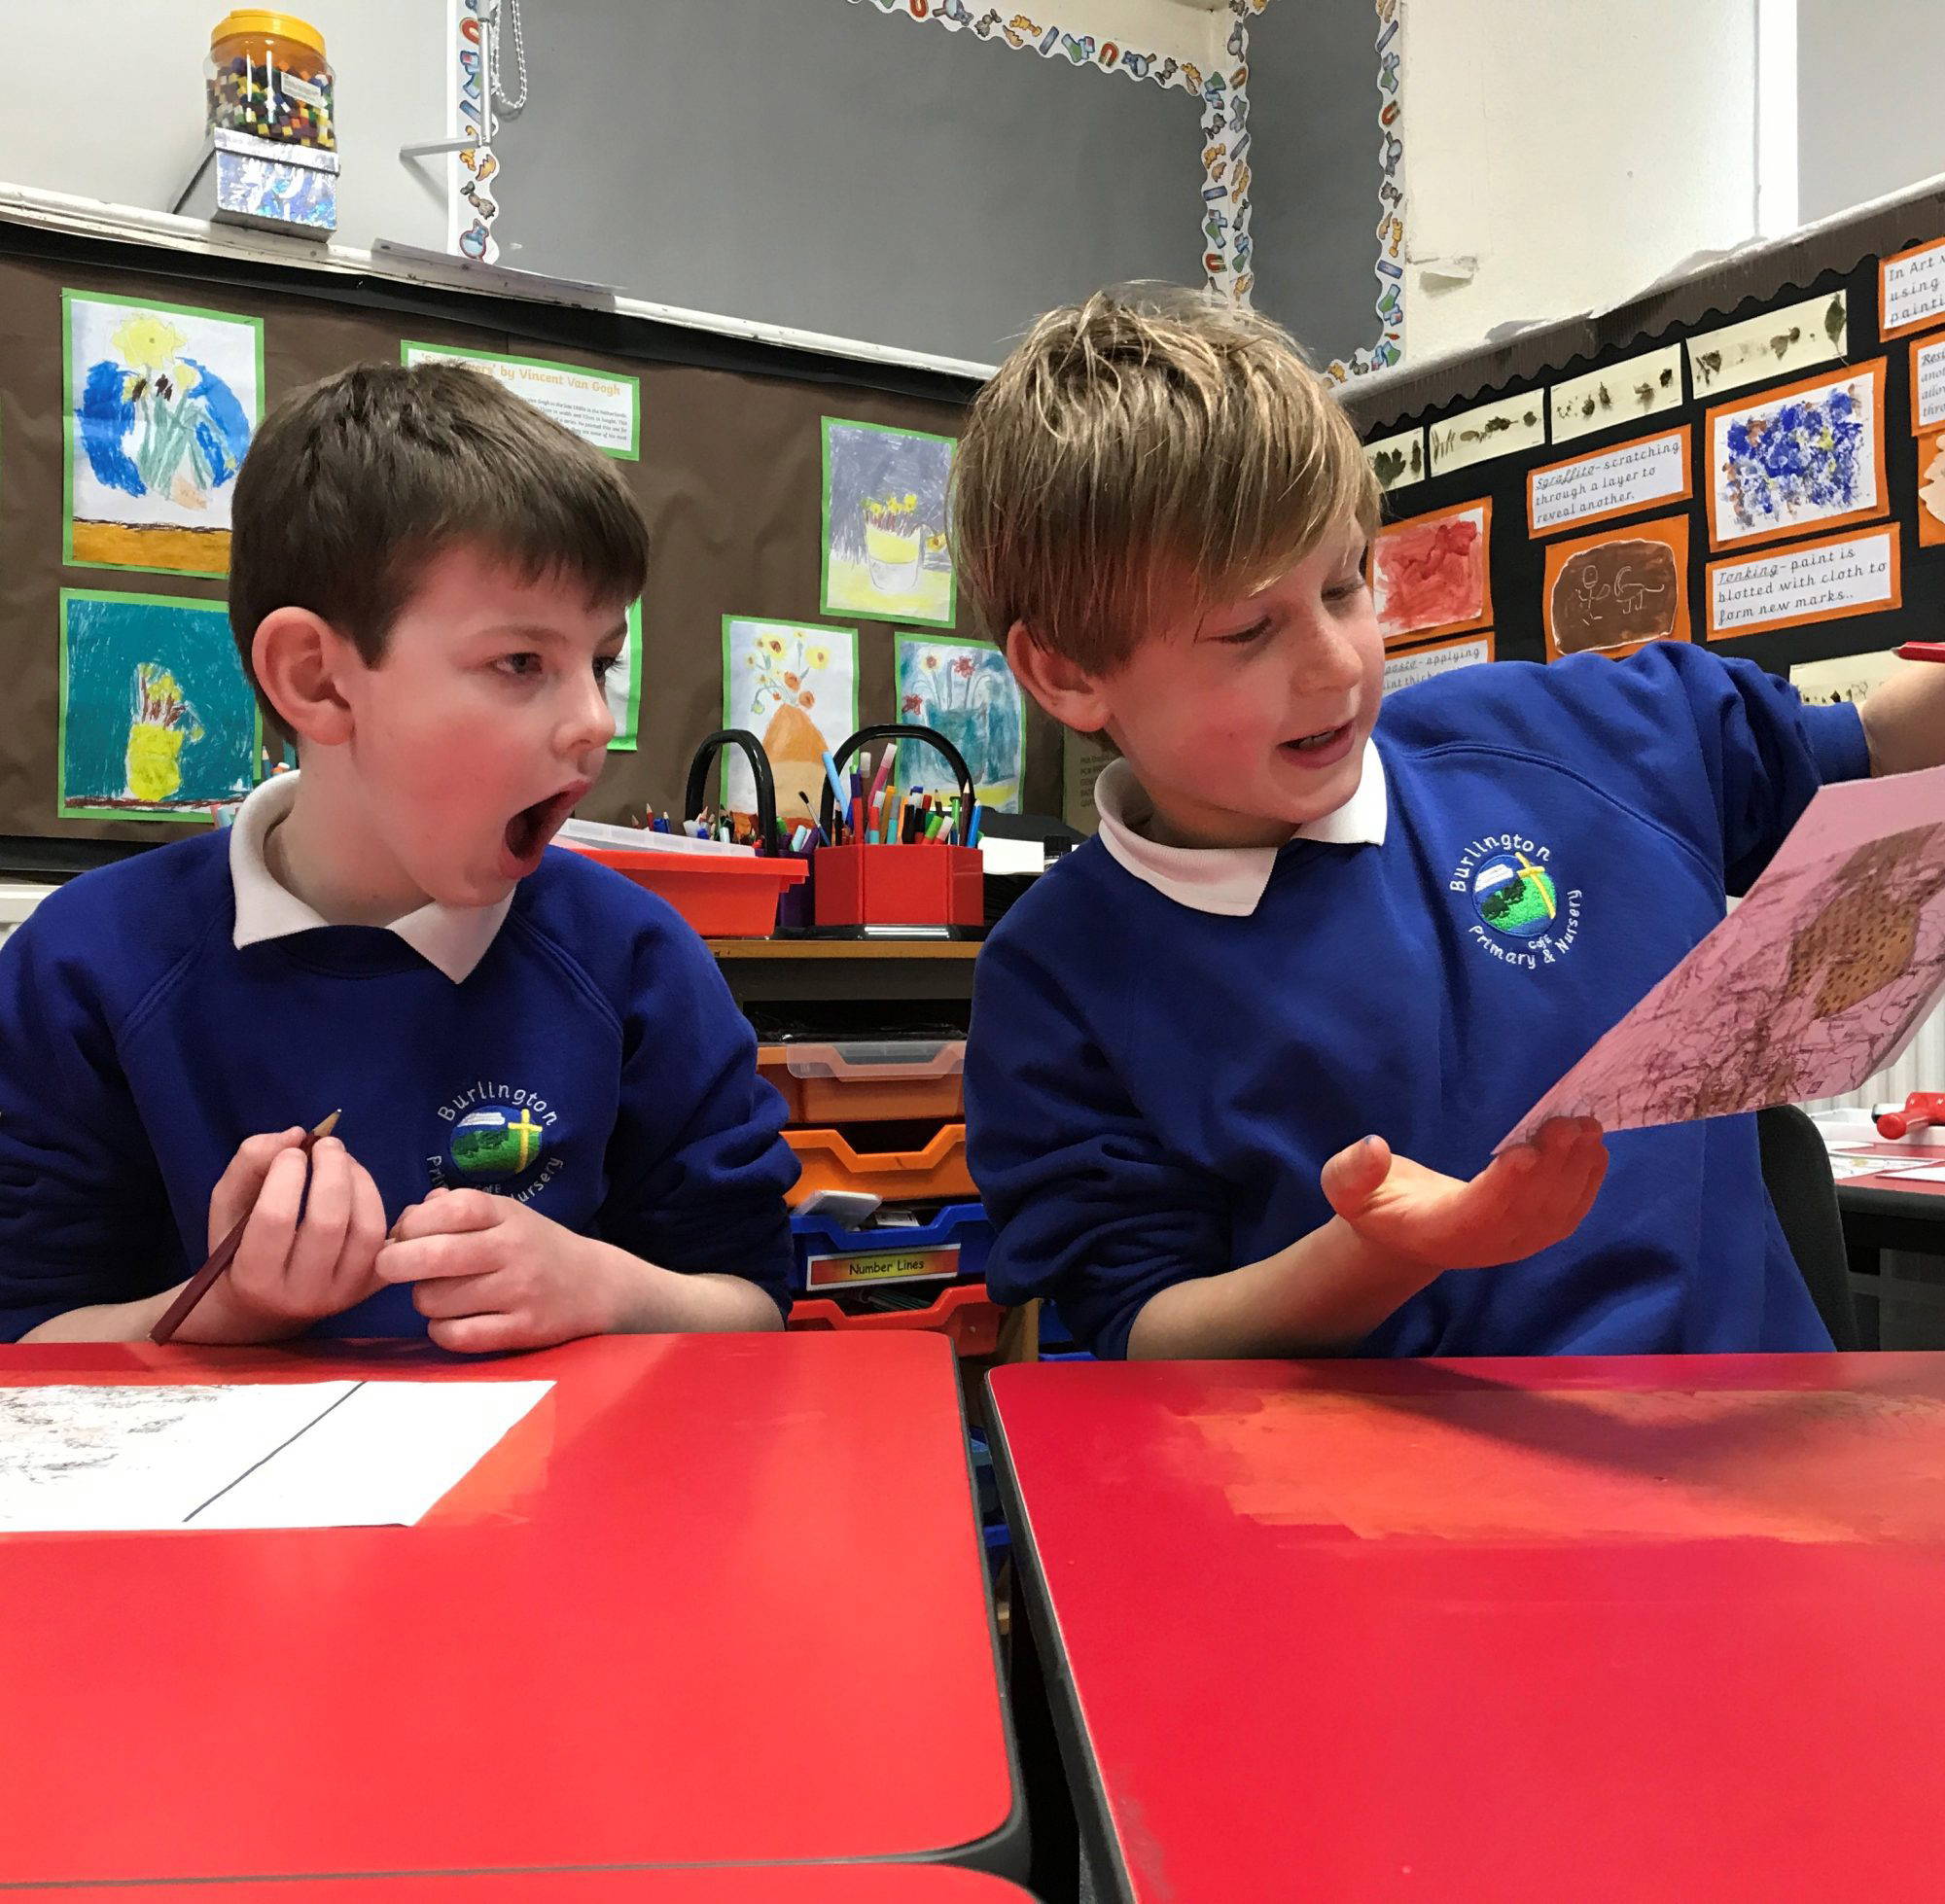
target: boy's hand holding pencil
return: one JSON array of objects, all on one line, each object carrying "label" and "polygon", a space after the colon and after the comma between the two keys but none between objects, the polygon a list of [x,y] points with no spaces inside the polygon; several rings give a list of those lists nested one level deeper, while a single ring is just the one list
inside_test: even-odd
[{"label": "boy's hand holding pencil", "polygon": [[250,1137],[239,1147],[210,1195],[208,1229],[212,1264],[225,1262],[165,1335],[159,1324],[156,1338],[201,1344],[244,1344],[292,1338],[322,1318],[340,1313],[384,1287],[373,1266],[387,1231],[382,1200],[372,1178],[335,1136],[295,1129]]}]

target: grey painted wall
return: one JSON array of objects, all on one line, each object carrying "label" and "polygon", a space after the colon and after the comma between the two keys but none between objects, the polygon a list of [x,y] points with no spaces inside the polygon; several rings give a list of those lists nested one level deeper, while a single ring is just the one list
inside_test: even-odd
[{"label": "grey painted wall", "polygon": [[1374,16],[1368,0],[1279,0],[1250,21],[1249,65],[1253,226],[1255,260],[1255,303],[1294,332],[1321,364],[1375,342],[1381,329],[1373,312],[1380,146]]},{"label": "grey painted wall", "polygon": [[1798,0],[1799,217],[1808,223],[1945,171],[1945,141],[1940,138],[1939,100],[1945,82],[1945,10],[1934,0]]},{"label": "grey painted wall", "polygon": [[530,104],[497,138],[502,261],[513,266],[611,283],[637,297],[711,312],[991,363],[1040,311],[1113,281],[1147,276],[1200,283],[1200,107],[1186,92],[1053,60],[837,0],[536,0],[527,10]]}]

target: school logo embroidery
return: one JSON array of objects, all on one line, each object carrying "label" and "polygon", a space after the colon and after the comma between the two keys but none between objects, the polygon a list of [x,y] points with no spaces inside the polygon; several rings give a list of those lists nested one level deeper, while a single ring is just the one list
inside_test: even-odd
[{"label": "school logo embroidery", "polygon": [[438,1109],[442,1129],[440,1145],[426,1156],[428,1173],[434,1187],[482,1189],[526,1203],[557,1176],[563,1160],[548,1145],[559,1114],[537,1093],[494,1081],[478,1080]]},{"label": "school logo embroidery", "polygon": [[531,1111],[523,1108],[515,1118],[499,1110],[477,1110],[458,1119],[448,1150],[457,1172],[470,1181],[484,1184],[500,1182],[523,1173],[542,1151],[544,1127],[534,1121]]},{"label": "school logo embroidery", "polygon": [[1500,933],[1525,939],[1536,937],[1548,931],[1558,912],[1557,892],[1550,873],[1520,851],[1508,857],[1496,857],[1479,866],[1472,878],[1472,898],[1482,922]]},{"label": "school logo embroidery", "polygon": [[1474,916],[1467,931],[1485,956],[1528,970],[1554,964],[1572,950],[1578,936],[1583,900],[1579,889],[1562,889],[1551,863],[1551,849],[1520,834],[1503,833],[1476,838],[1465,850],[1448,883],[1451,892],[1468,897]]}]

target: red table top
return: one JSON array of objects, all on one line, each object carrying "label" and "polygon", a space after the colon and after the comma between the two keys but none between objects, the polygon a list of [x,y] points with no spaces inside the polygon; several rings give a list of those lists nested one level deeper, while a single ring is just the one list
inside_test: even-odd
[{"label": "red table top", "polygon": [[92,1886],[56,1886],[22,1894],[37,1898],[92,1899],[97,1904],[195,1904],[195,1900],[225,1900],[225,1904],[1031,1904],[1030,1893],[1003,1879],[946,1864],[837,1864],[696,1867],[608,1872],[465,1874],[427,1877],[305,1879],[277,1883],[266,1889],[240,1891],[232,1882],[140,1885],[104,1891]]},{"label": "red table top", "polygon": [[[1911,1146],[1885,1143],[1855,1146],[1848,1154],[1882,1158],[1887,1169],[1895,1170],[1925,1165],[1945,1165],[1945,1151],[1936,1146],[1921,1149]],[[1945,1181],[1927,1181],[1897,1176],[1859,1175],[1838,1179],[1837,1187],[1840,1191],[1852,1185],[1931,1196],[1945,1194]]]},{"label": "red table top", "polygon": [[339,1379],[346,1375],[553,1380],[557,1386],[417,1528],[0,1536],[0,1880],[111,1880],[833,1859],[936,1854],[1008,1829],[1015,1799],[953,1357],[941,1338],[838,1334],[596,1339],[524,1357],[464,1363],[418,1345],[248,1351],[39,1345],[0,1350],[0,1383]]},{"label": "red table top", "polygon": [[1444,1363],[1026,1364],[994,1371],[995,1443],[1024,1562],[1024,1586],[1056,1687],[1064,1661],[1106,1813],[1135,1899],[1631,1899],[1935,1898],[1945,1739],[1945,1355],[1448,1361]]}]

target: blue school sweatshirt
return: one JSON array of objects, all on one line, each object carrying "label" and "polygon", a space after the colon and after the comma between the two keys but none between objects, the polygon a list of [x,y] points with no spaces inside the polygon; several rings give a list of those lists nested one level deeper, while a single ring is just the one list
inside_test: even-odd
[{"label": "blue school sweatshirt", "polygon": [[[779,1135],[785,1107],[755,1070],[755,1040],[705,946],[670,907],[612,871],[558,848],[521,884],[484,958],[457,985],[388,930],[327,926],[237,949],[227,834],[212,832],[82,876],[49,896],[0,948],[0,1340],[80,1305],[138,1298],[180,1283],[206,1255],[208,1196],[243,1138],[343,1111],[337,1134],[375,1180],[390,1221],[440,1184],[512,1195],[551,1219],[678,1272],[723,1271],[754,1281],[785,1308],[792,1253],[784,1197],[797,1167]],[[425,1330],[407,1287],[392,1287],[317,1326],[322,1335],[409,1335]]]},{"label": "blue school sweatshirt", "polygon": [[[1821,782],[1866,775],[1869,755],[1854,707],[1809,708],[1780,680],[1686,644],[1655,643],[1632,658],[1474,666],[1406,689],[1385,703],[1375,736],[1390,806],[1382,844],[1291,843],[1277,853],[1255,910],[1228,917],[1170,899],[1092,840],[1046,874],[998,927],[979,959],[966,1075],[972,1168],[998,1232],[987,1283],[1003,1301],[1051,1296],[1081,1342],[1120,1357],[1137,1312],[1161,1287],[1266,1258],[1330,1219],[1318,1176],[1327,1157],[1372,1131],[1426,1167],[1469,1179],[1536,1100],[1724,916],[1724,896],[1752,882]],[[1591,1214],[1574,1236],[1538,1256],[1492,1270],[1446,1272],[1371,1331],[1355,1353],[1394,1357],[1824,1349],[1830,1346],[1761,1182],[1753,1117],[1739,1116],[1609,1137],[1610,1170]],[[1507,904],[1506,880],[1551,894],[1549,906]]]}]

